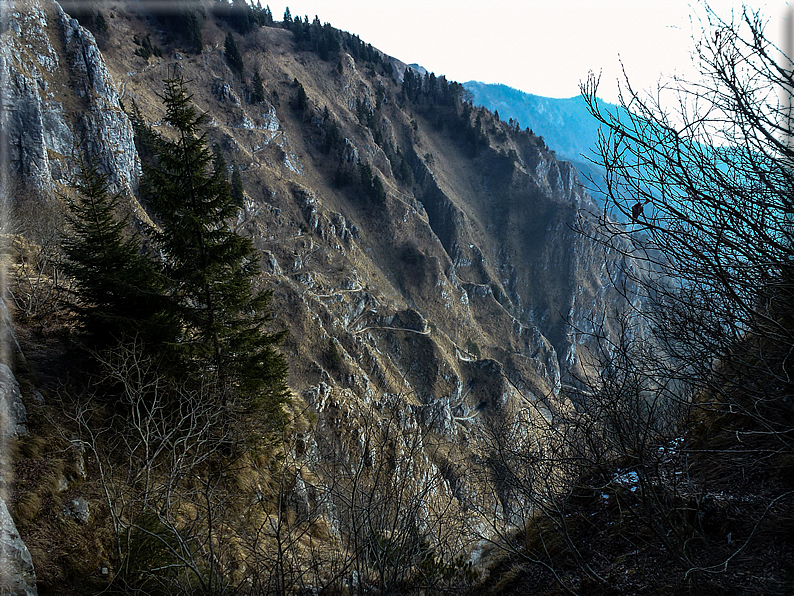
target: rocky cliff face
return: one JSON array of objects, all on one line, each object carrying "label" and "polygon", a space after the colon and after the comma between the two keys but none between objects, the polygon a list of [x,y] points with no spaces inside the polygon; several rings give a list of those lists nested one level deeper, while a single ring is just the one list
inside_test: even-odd
[{"label": "rocky cliff face", "polygon": [[[119,5],[114,8],[105,50],[100,52],[93,37],[52,2],[18,1],[8,14],[0,42],[0,75],[3,81],[3,130],[7,141],[10,174],[47,191],[67,183],[73,170],[71,155],[78,142],[99,158],[117,188],[127,190],[133,203],[139,169],[132,128],[121,104],[131,99],[157,128],[163,115],[158,96],[163,78],[178,70],[190,82],[194,102],[211,116],[208,137],[222,149],[228,163],[241,169],[247,197],[234,227],[252,237],[261,255],[263,285],[274,289],[275,326],[290,329],[284,349],[290,364],[290,382],[297,404],[306,406],[316,421],[303,437],[299,456],[322,478],[323,463],[338,456],[352,460],[363,457],[358,446],[367,412],[396,409],[402,429],[418,428],[444,438],[459,455],[456,466],[427,449],[421,455],[425,471],[444,469],[444,481],[434,492],[463,502],[477,494],[476,482],[467,476],[465,461],[477,447],[478,431],[506,412],[528,410],[547,412],[569,405],[562,386],[586,338],[568,325],[585,330],[620,298],[607,272],[610,256],[572,229],[592,205],[570,164],[558,161],[536,136],[513,130],[484,111],[472,111],[460,101],[443,109],[405,99],[393,62],[368,63],[341,49],[338,60],[324,61],[310,51],[298,51],[290,31],[267,27],[250,32],[240,43],[248,73],[242,80],[225,65],[222,44],[226,26],[206,17],[203,53],[187,55],[150,18]],[[133,35],[142,40],[147,33],[164,48],[163,58],[134,56]],[[365,167],[382,181],[385,196],[373,199],[358,180]],[[251,72],[260,71],[267,98],[258,104],[248,104]],[[473,151],[461,142],[462,134],[478,126],[484,139]],[[304,89],[308,105],[296,109],[298,83]]]},{"label": "rocky cliff face", "polygon": [[22,539],[11,515],[6,501],[13,485],[13,446],[16,440],[27,435],[27,411],[23,401],[19,383],[7,362],[18,360],[21,353],[11,318],[4,302],[0,299],[0,592],[14,596],[37,596],[36,575],[32,558],[26,544]]},{"label": "rocky cliff face", "polygon": [[131,125],[120,104],[115,82],[111,78],[92,34],[67,15],[57,3],[40,3],[19,1],[5,14],[0,52],[0,79],[2,83],[2,121],[7,143],[9,172],[40,189],[52,190],[55,184],[67,183],[72,166],[71,159],[76,146],[81,143],[89,154],[98,157],[114,188],[131,192],[137,187],[138,165]]}]

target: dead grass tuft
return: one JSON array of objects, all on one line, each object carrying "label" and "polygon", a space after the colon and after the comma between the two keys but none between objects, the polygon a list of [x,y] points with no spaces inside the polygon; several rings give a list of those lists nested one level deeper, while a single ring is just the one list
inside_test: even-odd
[{"label": "dead grass tuft", "polygon": [[23,527],[30,523],[35,522],[40,513],[42,506],[42,496],[37,492],[31,491],[23,494],[16,502],[13,511],[15,520],[17,525]]}]

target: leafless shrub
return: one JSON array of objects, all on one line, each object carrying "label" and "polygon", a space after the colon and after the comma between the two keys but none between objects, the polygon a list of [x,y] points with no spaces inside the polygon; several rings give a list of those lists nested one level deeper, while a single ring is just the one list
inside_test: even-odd
[{"label": "leafless shrub", "polygon": [[[627,311],[616,320],[590,326],[590,354],[581,353],[578,375],[568,393],[577,403],[576,411],[544,426],[540,448],[513,454],[520,425],[505,430],[507,452],[498,459],[509,490],[518,492],[565,543],[564,511],[577,491],[596,495],[600,491],[620,497],[621,513],[641,522],[690,579],[698,574],[723,573],[756,535],[770,511],[792,496],[790,484],[770,482],[752,498],[760,504],[745,515],[746,538],[724,548],[694,549],[708,539],[702,529],[703,504],[716,489],[703,479],[702,465],[719,461],[724,476],[731,476],[730,466],[759,471],[791,455],[794,438],[792,355],[794,348],[794,257],[792,239],[794,208],[794,150],[791,143],[791,100],[794,83],[788,57],[781,62],[765,34],[761,16],[746,8],[737,21],[725,22],[709,11],[703,37],[696,50],[704,76],[697,82],[674,81],[652,96],[635,92],[627,81],[616,112],[603,110],[597,98],[598,79],[592,76],[581,88],[591,112],[602,124],[597,161],[607,169],[601,189],[611,202],[596,226],[580,226],[580,231],[623,258],[610,274],[616,288],[636,288],[639,300],[627,295]],[[543,488],[545,452],[560,464],[552,491]],[[587,561],[579,560],[574,545],[567,544],[567,550],[592,577]],[[672,95],[679,109],[672,115],[663,105]],[[698,478],[689,476],[695,459],[702,470]],[[553,568],[552,556],[538,561]],[[620,216],[629,224],[615,224]]]},{"label": "leafless shrub", "polygon": [[10,250],[13,256],[8,291],[17,309],[18,315],[24,320],[42,320],[60,310],[64,287],[64,277],[62,273],[63,254],[61,248],[61,240],[65,221],[63,206],[53,197],[44,197],[21,184],[10,190],[9,231]]},{"label": "leafless shrub", "polygon": [[333,593],[438,593],[468,585],[475,577],[464,556],[471,532],[461,514],[460,504],[434,460],[445,448],[444,440],[429,431],[404,412],[401,396],[385,396],[377,405],[364,406],[358,413],[350,444],[345,445],[332,435],[320,435],[319,448],[323,453],[334,454],[322,471],[322,477],[333,480],[327,488],[325,508],[339,523],[336,533],[338,544],[331,566],[335,573],[327,579],[326,588]]},{"label": "leafless shrub", "polygon": [[213,379],[204,379],[199,386],[177,385],[168,382],[151,359],[145,356],[138,345],[122,345],[96,356],[104,373],[103,386],[111,387],[118,400],[112,407],[112,417],[94,396],[76,401],[72,416],[81,432],[83,444],[93,456],[107,504],[116,540],[116,586],[139,593],[216,594],[229,587],[229,579],[223,571],[229,544],[228,515],[233,496],[229,493],[219,461],[219,454],[232,435],[227,417],[218,405],[221,388]]},{"label": "leafless shrub", "polygon": [[[751,441],[764,436],[782,452],[792,452],[794,409],[790,399],[794,386],[791,354],[794,349],[794,261],[792,238],[794,210],[794,147],[791,143],[791,100],[793,88],[789,58],[777,60],[776,49],[766,37],[762,17],[748,9],[735,21],[724,22],[711,12],[696,51],[701,67],[702,80],[692,83],[676,81],[653,96],[636,93],[627,82],[621,101],[622,111],[610,114],[600,108],[596,95],[599,81],[592,76],[581,89],[592,113],[603,124],[597,160],[607,168],[603,189],[612,203],[612,212],[634,218],[630,226],[616,226],[607,221],[590,236],[607,246],[646,262],[657,275],[640,278],[631,270],[622,271],[643,289],[648,306],[643,313],[652,336],[669,357],[679,362],[684,381],[706,397],[714,410],[731,410],[749,422],[743,438]],[[661,101],[674,98],[680,108],[673,115],[665,110]]]}]

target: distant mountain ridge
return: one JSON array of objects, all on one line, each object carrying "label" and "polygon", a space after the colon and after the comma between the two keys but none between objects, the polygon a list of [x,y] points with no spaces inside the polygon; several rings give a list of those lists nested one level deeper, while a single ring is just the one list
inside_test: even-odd
[{"label": "distant mountain ridge", "polygon": [[[498,112],[501,119],[505,121],[510,119],[517,120],[522,128],[528,127],[536,134],[543,137],[549,149],[553,151],[560,157],[573,163],[581,175],[583,183],[598,201],[603,205],[603,196],[593,192],[588,177],[598,181],[603,175],[603,169],[590,162],[587,158],[594,158],[598,137],[599,123],[588,111],[583,98],[579,96],[564,99],[550,98],[527,93],[503,84],[488,84],[470,80],[462,85],[472,94],[474,104],[483,106],[492,111]],[[618,106],[602,102],[603,109],[610,111],[618,110]]]}]

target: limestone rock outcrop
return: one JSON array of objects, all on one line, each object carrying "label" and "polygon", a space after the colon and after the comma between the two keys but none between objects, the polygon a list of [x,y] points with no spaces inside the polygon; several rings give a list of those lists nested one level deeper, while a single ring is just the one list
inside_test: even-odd
[{"label": "limestone rock outcrop", "polygon": [[0,593],[11,596],[37,596],[36,577],[32,559],[27,547],[21,539],[4,500],[0,497]]},{"label": "limestone rock outcrop", "polygon": [[0,405],[0,432],[7,439],[26,435],[28,431],[25,425],[27,421],[27,414],[26,409],[22,401],[19,384],[10,368],[4,363],[0,363],[0,394],[2,401]]},{"label": "limestone rock outcrop", "polygon": [[57,3],[34,3],[16,2],[6,16],[7,24],[0,36],[1,125],[8,139],[8,164],[12,172],[41,190],[51,190],[53,183],[67,184],[73,168],[72,155],[78,146],[98,162],[115,190],[134,192],[138,184],[139,165],[131,123],[121,107],[119,95],[92,34],[65,13]]}]

